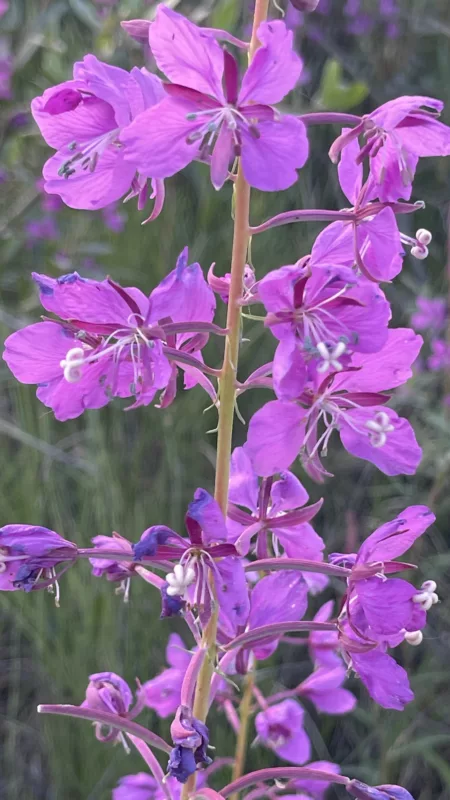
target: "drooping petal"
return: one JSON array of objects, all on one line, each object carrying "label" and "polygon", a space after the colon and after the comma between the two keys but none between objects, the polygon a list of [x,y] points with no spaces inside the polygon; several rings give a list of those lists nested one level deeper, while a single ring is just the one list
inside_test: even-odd
[{"label": "drooping petal", "polygon": [[380,706],[402,711],[406,704],[415,699],[410,687],[407,673],[391,656],[379,650],[374,650],[366,653],[352,653],[352,667],[365,685],[370,695]]},{"label": "drooping petal", "polygon": [[[352,205],[354,206],[362,187],[363,171],[363,165],[356,160],[360,150],[359,144],[357,139],[353,139],[341,150],[341,157],[338,166],[339,183],[345,195]],[[351,130],[347,128],[342,128],[342,136]]]},{"label": "drooping petal", "polygon": [[435,520],[435,515],[427,506],[420,505],[408,507],[393,520],[383,525],[377,529],[364,541],[359,550],[357,561],[363,563],[382,561],[390,561],[402,555],[412,546],[415,541]]},{"label": "drooping petal", "polygon": [[235,637],[238,631],[243,629],[248,619],[250,607],[249,589],[241,558],[229,556],[217,562],[217,571],[216,588],[220,610],[219,615],[219,626],[222,632],[229,638]]},{"label": "drooping petal", "polygon": [[394,212],[387,206],[371,219],[363,222],[358,225],[356,234],[358,247],[362,263],[373,280],[380,281],[390,281],[401,271],[403,262],[402,256],[403,250],[400,239],[400,235]]},{"label": "drooping petal", "polygon": [[[78,273],[73,272],[56,279],[37,273],[31,274],[39,289],[41,303],[46,310],[56,314],[63,319],[70,320],[79,320],[86,323],[103,324],[112,324],[118,327],[122,326],[126,328],[135,325],[134,309],[145,317],[148,300],[138,289],[132,288],[119,291],[107,280],[99,281],[81,277]],[[125,293],[130,296],[129,302],[125,298]],[[130,324],[130,314],[133,319]]]},{"label": "drooping petal", "polygon": [[58,173],[62,166],[74,154],[66,147],[47,160],[43,168],[44,188],[47,193],[59,195],[67,206],[75,209],[98,210],[123,197],[130,188],[136,170],[133,165],[125,161],[123,152],[111,144],[101,153],[94,170],[78,170],[68,178],[62,177]]},{"label": "drooping petal", "polygon": [[16,379],[25,384],[35,384],[46,383],[63,377],[63,370],[60,364],[61,360],[65,359],[67,352],[74,347],[79,347],[80,342],[61,325],[49,321],[36,323],[13,333],[6,339],[3,357]]},{"label": "drooping petal", "polygon": [[156,711],[159,717],[165,718],[174,714],[180,704],[181,694],[181,688],[186,667],[183,671],[173,668],[164,670],[161,674],[143,684],[140,690],[140,695],[143,699],[146,706]]},{"label": "drooping petal", "polygon": [[342,684],[345,680],[346,676],[346,671],[345,666],[342,665],[329,669],[325,667],[320,667],[313,672],[300,686],[301,696],[306,696],[311,700],[319,711],[331,714],[341,714],[350,712],[355,706],[357,701],[355,696],[349,691],[342,688]]},{"label": "drooping petal", "polygon": [[188,506],[187,518],[194,520],[200,527],[203,533],[203,542],[208,543],[222,541],[227,539],[227,532],[224,518],[221,510],[218,504],[212,496],[206,491],[202,489],[197,489],[194,494],[194,499]]},{"label": "drooping petal", "polygon": [[289,468],[297,456],[302,445],[305,433],[305,424],[304,419],[306,411],[294,403],[278,401],[271,401],[257,411],[250,421],[247,442],[245,446],[256,474],[268,477]]},{"label": "drooping petal", "polygon": [[138,115],[132,123],[120,133],[120,141],[125,145],[124,158],[139,169],[140,174],[154,178],[165,178],[175,174],[199,155],[199,140],[188,141],[190,134],[194,134],[204,123],[203,117],[200,121],[191,121],[187,117],[198,110],[198,106],[189,101],[167,97],[162,102]]},{"label": "drooping petal", "polygon": [[244,447],[238,447],[233,450],[231,460],[229,490],[229,499],[232,503],[243,506],[253,512],[256,511],[258,499],[258,481],[257,476],[253,470],[249,456]]},{"label": "drooping petal", "polygon": [[220,190],[225,182],[228,176],[229,165],[233,155],[233,138],[232,131],[226,125],[222,125],[213,150],[211,161],[211,180],[213,185],[216,190]]},{"label": "drooping petal", "polygon": [[431,116],[415,114],[411,114],[397,128],[395,133],[402,142],[405,148],[411,151],[415,155],[420,157],[435,156],[446,156],[450,154],[450,128]]},{"label": "drooping petal", "polygon": [[264,191],[278,191],[286,189],[295,183],[298,177],[297,170],[303,166],[307,160],[309,148],[305,125],[298,119],[287,114],[274,121],[261,121],[258,125],[258,139],[248,130],[241,125],[240,129],[243,141],[241,160],[243,172],[246,179],[251,186]]},{"label": "drooping petal", "polygon": [[325,547],[323,540],[309,523],[304,523],[300,525],[281,527],[276,527],[276,535],[289,558],[302,558],[312,560],[322,560],[321,554]]},{"label": "drooping petal", "polygon": [[429,108],[440,113],[443,109],[443,102],[434,98],[423,96],[412,96],[409,95],[396,98],[383,104],[370,114],[370,118],[379,126],[390,132],[402,123],[408,115],[419,112],[423,108]]},{"label": "drooping petal", "polygon": [[133,67],[130,73],[126,91],[127,99],[130,106],[132,120],[138,115],[138,114],[162,101],[166,97],[162,82],[157,76],[149,72],[144,68]]},{"label": "drooping petal", "polygon": [[160,70],[174,83],[189,87],[213,96],[225,103],[222,87],[222,80],[224,65],[223,52],[215,39],[184,17],[163,4],[159,4],[155,19],[149,30],[149,40],[152,53]]},{"label": "drooping petal", "polygon": [[[384,473],[391,476],[402,474],[410,475],[415,473],[422,457],[422,450],[416,440],[414,432],[410,424],[406,419],[399,417],[393,409],[382,407],[353,409],[347,413],[358,430],[344,421],[340,421],[340,435],[342,443],[349,453],[357,457],[370,461]],[[395,429],[387,433],[387,439],[385,444],[381,446],[375,446],[370,442],[369,429],[367,429],[367,436],[364,431],[366,425],[379,411],[388,415],[389,423]]]},{"label": "drooping petal", "polygon": [[272,105],[279,102],[294,88],[301,74],[303,63],[293,47],[293,32],[287,28],[284,22],[279,20],[261,23],[258,29],[257,36],[262,45],[256,52],[251,64],[243,78],[241,89],[239,94],[238,105],[252,102]]},{"label": "drooping petal", "polygon": [[273,385],[275,393],[279,400],[292,400],[298,398],[301,394],[304,388],[307,378],[307,366],[302,352],[294,335],[279,342],[276,350],[273,363]]}]

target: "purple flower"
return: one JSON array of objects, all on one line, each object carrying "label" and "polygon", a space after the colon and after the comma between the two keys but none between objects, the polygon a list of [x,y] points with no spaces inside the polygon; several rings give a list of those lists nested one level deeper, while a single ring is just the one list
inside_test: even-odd
[{"label": "purple flower", "polygon": [[416,302],[416,311],[411,317],[411,324],[415,329],[422,330],[430,329],[434,331],[442,328],[445,324],[447,309],[445,298],[429,298],[422,296],[418,296]]},{"label": "purple flower", "polygon": [[213,762],[206,753],[209,743],[209,733],[205,724],[195,718],[188,707],[180,706],[171,727],[171,734],[174,746],[169,759],[168,768],[169,775],[175,778],[181,783],[185,783],[189,777],[199,768],[207,766]]},{"label": "purple flower", "polygon": [[92,538],[92,542],[100,554],[100,558],[89,558],[90,562],[93,568],[91,573],[96,577],[101,577],[105,575],[109,581],[120,581],[125,580],[132,575],[132,565],[127,561],[120,562],[120,561],[109,557],[105,558],[101,558],[101,554],[102,550],[107,552],[123,550],[124,554],[132,556],[132,546],[130,542],[119,534],[114,531],[112,537],[101,535]]},{"label": "purple flower", "polygon": [[[330,670],[341,665],[342,661],[340,657],[336,652],[339,646],[339,636],[337,631],[311,631],[308,638],[308,646],[311,659],[316,666],[323,666]],[[319,610],[313,618],[314,621],[323,622],[329,621],[332,616],[334,601],[327,601]]]},{"label": "purple flower", "polygon": [[166,660],[171,667],[165,670],[159,675],[143,684],[140,691],[143,701],[146,706],[155,710],[158,715],[163,718],[175,713],[180,704],[182,682],[192,657],[191,653],[187,652],[182,639],[178,634],[172,633],[169,637],[166,653]]},{"label": "purple flower", "polygon": [[106,206],[102,210],[102,214],[103,220],[108,229],[116,233],[122,232],[126,223],[126,217],[118,208],[117,203],[114,202]]},{"label": "purple flower", "polygon": [[280,341],[275,354],[273,367],[274,387],[279,399],[291,399],[300,395],[312,370],[323,376],[330,371],[340,371],[349,364],[349,357],[353,351],[371,353],[380,350],[388,338],[387,326],[391,316],[390,306],[379,287],[364,279],[358,280],[353,272],[347,268],[302,268],[299,264],[280,268],[266,275],[258,284],[258,296],[264,304],[268,312],[265,323]]},{"label": "purple flower", "polygon": [[433,371],[448,370],[450,367],[450,344],[444,340],[438,339],[432,339],[431,345],[432,355],[429,356],[427,360],[427,365],[429,369]]},{"label": "purple flower", "polygon": [[[253,416],[250,422],[246,450],[258,475],[268,476],[289,468],[301,450],[303,466],[313,478],[320,481],[327,473],[320,463],[319,452],[325,455],[329,439],[334,429],[338,429],[343,446],[353,455],[370,461],[387,475],[414,474],[421,457],[421,450],[417,443],[411,426],[391,409],[382,406],[389,398],[380,392],[402,385],[411,375],[411,365],[420,350],[422,339],[409,329],[394,329],[389,331],[387,343],[380,352],[373,354],[357,353],[352,356],[351,369],[332,373],[320,383],[311,384],[295,402],[281,400],[269,402]],[[324,422],[325,431],[319,435],[318,424]]]},{"label": "purple flower", "polygon": [[[133,68],[131,72],[101,62],[93,55],[88,55],[74,66],[73,79],[46,90],[42,96],[34,99],[31,106],[33,116],[46,142],[58,152],[44,165],[45,190],[51,194],[60,195],[66,204],[73,208],[94,210],[107,206],[131,190],[131,196],[138,195],[138,207],[143,209],[147,195],[147,180],[136,174],[136,162],[125,161],[121,133],[139,113],[159,102],[164,95],[161,81],[144,69]],[[155,206],[152,218],[161,210],[163,199],[163,187],[160,181],[152,181]]]},{"label": "purple flower", "polygon": [[230,164],[236,156],[240,157],[244,175],[249,184],[262,190],[276,191],[288,188],[297,180],[297,169],[304,165],[308,154],[308,144],[304,124],[294,116],[279,114],[271,105],[281,101],[294,87],[300,75],[303,63],[292,47],[293,35],[280,20],[260,24],[258,35],[261,45],[243,78],[239,89],[238,64],[230,53],[220,47],[215,38],[161,3],[149,32],[150,45],[157,64],[172,82],[164,87],[168,96],[157,106],[141,114],[124,133],[122,139],[126,145],[125,158],[138,165],[141,173],[161,178],[173,175],[195,159],[210,160],[212,184],[220,190],[228,176]]},{"label": "purple flower", "polygon": [[311,756],[311,746],[310,741],[303,727],[304,710],[295,700],[288,699],[257,714],[255,718],[255,727],[258,735],[258,739],[271,749],[281,758],[295,764],[304,764]]},{"label": "purple flower", "polygon": [[20,589],[27,591],[42,588],[46,588],[57,583],[55,568],[59,563],[76,559],[77,549],[75,544],[62,538],[58,533],[43,527],[19,524],[11,524],[0,528],[0,590],[7,591],[14,591]]},{"label": "purple flower", "polygon": [[[324,543],[308,522],[319,510],[320,502],[299,510],[308,500],[308,494],[296,476],[289,472],[282,472],[275,482],[273,477],[264,479],[258,487],[258,478],[252,467],[250,459],[244,448],[235,448],[231,460],[228,517],[227,528],[240,553],[247,555],[253,537],[257,536],[256,551],[258,558],[265,558],[269,556],[267,540],[268,536],[275,552],[279,555],[281,546],[288,557],[321,560]],[[243,506],[250,510],[250,515],[235,506]]]},{"label": "purple flower", "polygon": [[[79,416],[88,408],[102,408],[114,397],[135,397],[134,407],[151,403],[159,390],[164,391],[160,403],[166,407],[176,394],[177,362],[186,373],[185,384],[187,389],[199,383],[211,394],[216,396],[209,380],[192,364],[201,366],[201,349],[207,341],[215,306],[214,294],[206,282],[199,264],[188,265],[186,249],[178,259],[177,266],[148,297],[136,288],[123,288],[109,279],[99,281],[83,278],[75,272],[55,279],[33,273],[33,277],[39,287],[41,303],[46,310],[58,315],[63,322],[46,320],[14,333],[6,340],[4,358],[16,378],[23,383],[38,384],[37,397],[54,411],[56,418],[63,421]],[[173,327],[166,329],[158,324],[160,319]],[[183,333],[172,332],[178,324]],[[175,363],[170,363],[166,354],[170,354]],[[194,333],[199,327],[206,333]]]},{"label": "purple flower", "polygon": [[363,651],[367,642],[348,635],[341,644],[347,656],[348,665],[362,681],[374,701],[384,708],[402,711],[406,705],[414,699],[414,695],[411,689],[406,671],[388,654],[381,648]]},{"label": "purple flower", "polygon": [[[167,800],[167,795],[152,776],[146,773],[137,773],[139,774],[125,776],[119,780],[117,787],[112,791],[112,800]],[[164,781],[165,785],[170,791],[170,796],[175,800],[180,800],[181,796],[181,787],[176,778],[166,777]],[[197,784],[198,788],[201,784],[200,775]]]},{"label": "purple flower", "polygon": [[336,164],[340,154],[345,147],[360,136],[364,137],[365,143],[359,151],[356,160],[361,163],[365,157],[369,157],[371,189],[371,196],[385,202],[394,202],[401,198],[409,200],[412,190],[412,183],[419,157],[450,155],[450,128],[439,122],[437,118],[443,108],[443,102],[432,98],[419,96],[405,96],[387,102],[370,114],[362,118],[361,123],[351,130],[344,133],[334,142],[330,150],[330,158]]},{"label": "purple flower", "polygon": [[[133,695],[127,683],[117,674],[110,672],[102,672],[90,676],[85,699],[81,705],[82,708],[88,708],[102,712],[106,712],[123,717],[130,717],[130,707],[133,701]],[[108,742],[121,740],[122,736],[119,730],[111,727],[105,732],[103,723],[95,723],[96,737],[99,741]]]},{"label": "purple flower", "polygon": [[60,233],[58,226],[54,217],[48,215],[32,220],[24,224],[24,230],[28,248],[32,248],[39,240],[56,240],[60,238]]},{"label": "purple flower", "polygon": [[5,100],[10,100],[12,97],[12,88],[11,84],[13,68],[13,61],[11,56],[8,51],[9,49],[5,40],[3,38],[0,42],[0,99]]},{"label": "purple flower", "polygon": [[318,711],[330,714],[343,714],[352,711],[356,704],[356,698],[351,692],[341,687],[346,677],[346,669],[342,664],[331,669],[323,666],[317,669],[297,687],[296,692],[300,697],[306,697],[314,704]]}]

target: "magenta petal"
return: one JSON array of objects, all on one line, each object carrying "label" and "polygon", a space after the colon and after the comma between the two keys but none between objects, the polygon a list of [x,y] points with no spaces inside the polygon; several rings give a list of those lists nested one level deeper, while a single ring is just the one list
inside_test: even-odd
[{"label": "magenta petal", "polygon": [[141,174],[154,178],[163,178],[171,176],[189,164],[199,154],[199,140],[188,144],[187,137],[196,131],[202,123],[187,120],[187,115],[196,111],[198,107],[191,102],[166,97],[160,104],[143,112],[121,133],[120,140],[125,144],[124,158],[136,166]]},{"label": "magenta petal", "polygon": [[211,180],[214,187],[217,190],[221,189],[227,178],[229,166],[233,153],[233,136],[231,131],[226,125],[222,125],[214,148],[211,160]]},{"label": "magenta petal", "polygon": [[288,30],[284,22],[278,20],[261,23],[258,29],[257,34],[262,46],[256,52],[252,62],[243,79],[238,101],[239,106],[251,102],[271,105],[279,102],[294,88],[301,74],[303,63],[293,48],[293,32]]},{"label": "magenta petal", "polygon": [[140,692],[143,696],[145,705],[155,711],[160,717],[164,718],[173,715],[180,704],[181,694],[181,688],[185,670],[171,668],[165,670],[159,675],[143,684]]},{"label": "magenta petal", "polygon": [[371,196],[377,196],[383,202],[395,202],[400,199],[409,200],[412,192],[412,183],[419,157],[407,150],[403,152],[404,169],[401,171],[399,166],[398,149],[388,137],[377,155],[370,159],[370,165],[371,175],[376,184],[375,191],[371,191]]},{"label": "magenta petal", "polygon": [[380,706],[402,711],[406,704],[415,699],[410,687],[406,671],[389,655],[378,650],[374,650],[367,653],[352,653],[352,667],[365,685],[371,696]]},{"label": "magenta petal", "polygon": [[280,479],[273,484],[271,492],[272,508],[270,513],[275,514],[280,511],[289,511],[298,508],[303,505],[308,501],[309,497],[308,493],[298,478],[292,472],[287,471],[280,473]]},{"label": "magenta petal", "polygon": [[355,259],[354,254],[353,227],[351,223],[346,222],[336,221],[327,226],[319,235],[314,244],[311,252],[310,265],[319,267],[328,266],[353,266]]},{"label": "magenta petal", "polygon": [[[409,422],[405,419],[399,417],[392,409],[385,407],[353,409],[347,413],[353,424],[357,426],[358,430],[356,430],[344,421],[340,421],[340,435],[342,443],[349,453],[357,457],[370,461],[384,473],[391,476],[402,474],[410,475],[415,473],[422,457],[422,451],[416,440],[414,432]],[[390,424],[394,426],[394,430],[388,433],[386,442],[383,446],[377,447],[371,445],[368,428],[365,434],[365,424],[381,411],[388,415]]]},{"label": "magenta petal", "polygon": [[406,148],[419,157],[434,156],[446,156],[450,154],[450,128],[431,116],[411,115],[405,120],[404,124],[397,128],[396,133]]},{"label": "magenta petal", "polygon": [[[354,206],[362,187],[363,171],[363,166],[356,161],[360,148],[358,140],[354,138],[341,150],[341,157],[338,166],[339,183],[343,191],[350,203]],[[342,128],[342,136],[351,130],[347,128]]]},{"label": "magenta petal", "polygon": [[256,474],[264,476],[270,476],[289,468],[297,456],[302,445],[305,432],[305,426],[304,419],[306,411],[294,403],[286,401],[271,401],[257,411],[250,421],[247,442],[245,446]]},{"label": "magenta petal", "polygon": [[62,166],[72,155],[66,147],[47,160],[43,169],[43,176],[45,180],[44,188],[47,193],[59,195],[69,207],[76,209],[98,210],[123,197],[130,187],[135,173],[135,167],[124,160],[123,153],[111,144],[103,152],[99,158],[94,171],[77,171],[68,178],[61,177],[58,172]]},{"label": "magenta petal", "polygon": [[130,122],[130,110],[127,95],[127,89],[129,81],[129,73],[124,69],[102,62],[94,54],[89,54],[84,57],[83,61],[75,63],[73,73],[74,79],[82,81],[89,93],[109,104],[113,108],[117,127],[122,127]]},{"label": "magenta petal", "polygon": [[359,224],[357,228],[357,242],[362,261],[369,275],[376,281],[390,281],[401,271],[403,262],[402,257],[403,250],[400,239],[400,235],[394,213],[391,208],[386,207],[373,218]]},{"label": "magenta petal", "polygon": [[79,320],[85,323],[93,323],[99,325],[112,323],[116,328],[122,326],[126,328],[130,326],[129,319],[133,309],[122,296],[126,293],[130,295],[132,303],[136,303],[142,315],[145,316],[148,303],[147,298],[136,288],[125,288],[120,294],[108,280],[98,281],[81,277],[78,273],[73,272],[56,279],[37,273],[32,273],[33,279],[39,288],[41,302],[45,309],[66,320]]},{"label": "magenta petal", "polygon": [[284,115],[275,121],[262,121],[257,125],[259,134],[258,139],[242,126],[240,129],[243,141],[241,161],[245,178],[251,186],[264,191],[278,191],[286,189],[297,181],[297,169],[301,168],[307,160],[309,148],[305,125],[298,119],[288,115]]},{"label": "magenta petal", "polygon": [[218,98],[221,102],[225,102],[222,87],[222,79],[224,66],[223,53],[220,47],[213,37],[205,33],[198,27],[183,16],[161,3],[158,7],[155,19],[149,30],[149,40],[152,53],[160,70],[174,83],[189,87]]},{"label": "magenta petal", "polygon": [[[187,246],[181,253],[177,261],[176,267],[164,278],[152,292],[149,299],[150,303],[147,321],[154,323],[166,317],[170,317],[173,322],[188,322],[192,321],[209,322],[213,320],[216,304],[214,293],[208,284],[199,263],[189,263]],[[181,341],[185,340],[189,335],[180,337]]]},{"label": "magenta petal", "polygon": [[233,638],[246,625],[250,609],[249,590],[248,584],[241,559],[229,555],[217,562],[217,568],[218,574],[216,582],[216,586],[220,611],[219,616],[219,627],[226,636]]},{"label": "magenta petal", "polygon": [[35,98],[31,104],[32,114],[47,144],[56,149],[63,147],[74,141],[79,145],[101,136],[117,128],[117,124],[112,107],[105,101],[92,97],[82,101],[74,109],[55,115],[43,110],[52,99],[60,94],[62,90],[75,91],[85,87],[82,81],[69,81],[46,90],[41,97]]},{"label": "magenta petal", "polygon": [[408,115],[420,111],[421,108],[430,108],[440,113],[443,109],[443,105],[442,101],[425,96],[408,95],[399,97],[385,103],[375,110],[370,116],[379,126],[387,130],[392,130],[403,122]]},{"label": "magenta petal", "polygon": [[162,81],[155,75],[149,72],[144,68],[133,67],[130,73],[126,91],[127,100],[129,104],[132,118],[134,119],[138,114],[155,105],[166,97]]},{"label": "magenta petal", "polygon": [[256,730],[259,738],[282,758],[295,764],[303,764],[310,758],[311,746],[309,739],[303,728],[304,711],[297,701],[288,699],[257,714],[255,721]]},{"label": "magenta petal", "polygon": [[[251,597],[251,607],[249,619],[249,626],[250,630],[272,623],[283,621],[298,621],[304,616],[308,603],[308,593],[307,586],[301,574],[297,572],[284,571],[275,573],[261,579],[253,589]],[[278,639],[269,639],[260,642],[253,649],[255,657],[260,660],[268,658],[277,648]]]},{"label": "magenta petal", "polygon": [[427,506],[419,505],[408,507],[393,520],[383,525],[373,532],[363,543],[359,551],[357,561],[363,563],[392,560],[404,554],[412,545],[415,541],[435,520],[435,515]]},{"label": "magenta petal", "polygon": [[388,636],[396,634],[404,629],[410,629],[409,623],[415,607],[412,598],[417,593],[417,589],[406,581],[396,578],[385,580],[375,577],[362,581],[358,581],[354,591],[356,592],[366,620],[370,629],[380,636]]},{"label": "magenta petal", "polygon": [[243,506],[251,511],[256,511],[258,499],[258,479],[252,467],[250,459],[246,450],[242,447],[238,447],[233,450],[231,458],[230,478],[229,489],[229,499],[231,503]]},{"label": "magenta petal", "polygon": [[304,388],[307,378],[307,368],[303,354],[298,345],[295,336],[291,336],[280,342],[276,350],[273,363],[273,385],[275,393],[280,400],[292,400],[300,396]]},{"label": "magenta petal", "polygon": [[59,362],[65,358],[67,353],[72,347],[79,346],[79,341],[73,336],[61,325],[49,321],[37,323],[26,327],[12,334],[6,339],[3,357],[16,379],[25,384],[35,384],[46,383],[56,379],[63,378],[63,371]]},{"label": "magenta petal", "polygon": [[87,409],[97,409],[107,405],[111,398],[107,391],[107,387],[111,382],[115,364],[109,358],[102,358],[98,362],[84,366],[82,378],[76,383],[68,383],[62,376],[60,380],[53,381],[46,385],[39,386],[36,395],[41,402],[52,409],[57,420],[64,421],[78,417]]},{"label": "magenta petal", "polygon": [[342,373],[336,376],[333,385],[334,389],[345,389],[350,392],[379,392],[394,388],[403,384],[412,376],[411,366],[419,354],[423,341],[422,337],[416,334],[412,329],[404,328],[397,328],[388,330],[387,341],[379,352],[367,354],[355,353],[352,357],[352,367],[360,368],[352,372]]},{"label": "magenta petal", "polygon": [[323,557],[321,554],[325,547],[323,540],[309,523],[304,523],[299,525],[282,527],[276,527],[276,535],[285,550],[287,556],[291,558],[302,558],[321,561]]},{"label": "magenta petal", "polygon": [[169,636],[168,643],[166,649],[166,659],[168,664],[172,667],[184,672],[190,664],[192,654],[186,650],[186,646],[182,638],[176,633],[171,633]]}]

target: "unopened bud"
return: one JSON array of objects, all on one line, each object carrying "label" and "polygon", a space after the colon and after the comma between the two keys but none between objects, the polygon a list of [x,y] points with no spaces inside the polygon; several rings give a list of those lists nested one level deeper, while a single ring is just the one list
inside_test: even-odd
[{"label": "unopened bud", "polygon": [[149,20],[141,19],[134,19],[136,20],[124,21],[121,22],[121,26],[129,36],[139,43],[148,43],[149,28],[151,24]]}]

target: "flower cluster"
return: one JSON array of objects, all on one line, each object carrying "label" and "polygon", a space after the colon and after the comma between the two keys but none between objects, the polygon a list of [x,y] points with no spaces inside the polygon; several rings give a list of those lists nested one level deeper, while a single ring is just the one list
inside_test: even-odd
[{"label": "flower cluster", "polygon": [[[423,340],[413,329],[393,327],[384,285],[400,274],[408,248],[414,258],[426,258],[432,233],[420,227],[413,238],[400,232],[396,216],[420,211],[421,203],[409,203],[419,157],[450,155],[450,129],[437,120],[443,104],[429,97],[401,97],[362,117],[321,113],[300,116],[275,107],[294,89],[303,68],[290,31],[282,20],[259,21],[248,44],[223,31],[199,27],[161,3],[152,23],[137,19],[124,25],[135,39],[148,42],[161,78],[143,68],[127,72],[89,55],[74,66],[73,79],[47,90],[32,102],[32,112],[46,142],[56,151],[44,166],[45,190],[73,208],[116,210],[114,203],[127,194],[143,209],[151,185],[154,220],[163,209],[164,181],[194,161],[208,165],[215,190],[232,183],[235,196],[235,243],[231,273],[221,277],[190,261],[185,247],[172,271],[148,295],[107,278],[97,281],[72,272],[59,278],[33,273],[43,308],[51,315],[12,334],[5,342],[4,359],[19,382],[37,385],[37,397],[62,422],[121,398],[133,398],[130,409],[154,403],[162,410],[175,400],[180,373],[186,388],[203,387],[219,414],[216,496],[199,487],[186,511],[186,536],[162,524],[151,525],[136,542],[119,533],[94,535],[91,548],[81,548],[46,528],[10,524],[0,530],[0,588],[34,590],[58,586],[58,576],[79,559],[90,558],[93,575],[117,584],[128,600],[132,583],[142,580],[160,593],[162,617],[180,617],[186,622],[192,644],[171,633],[166,653],[168,668],[137,686],[135,705],[129,685],[112,671],[93,674],[81,706],[40,706],[41,712],[66,714],[94,721],[97,740],[135,746],[151,772],[124,777],[113,792],[114,800],[220,799],[253,787],[247,797],[306,797],[320,800],[331,782],[339,784],[359,800],[409,800],[409,792],[397,786],[370,787],[340,774],[338,764],[313,761],[313,746],[304,726],[305,713],[341,715],[352,711],[358,699],[344,684],[348,673],[356,673],[374,701],[384,708],[400,710],[414,698],[406,672],[387,651],[404,644],[420,645],[428,612],[438,601],[434,579],[411,582],[391,575],[415,568],[398,560],[435,521],[430,508],[416,504],[375,530],[354,553],[325,554],[326,544],[316,529],[323,499],[310,504],[308,492],[291,467],[297,464],[317,484],[332,476],[323,464],[336,430],[347,453],[370,462],[388,476],[415,474],[422,454],[409,421],[397,413],[392,393],[408,381]],[[350,208],[291,210],[251,228],[248,219],[249,187],[276,192],[293,185],[308,156],[307,128],[317,123],[338,123],[342,130],[329,151]],[[254,719],[255,743],[289,764],[238,776],[218,793],[207,781],[227,760],[212,761],[206,717],[212,703],[237,735]],[[249,260],[249,238],[281,225],[310,220],[328,222],[308,252],[259,276]],[[270,695],[259,680],[258,665],[288,641],[294,648],[307,644],[311,665],[298,683]],[[274,358],[240,382],[236,376],[243,305],[277,342]],[[275,395],[250,420],[246,443],[230,452],[235,398],[261,386]],[[445,311],[438,301],[421,300],[412,324],[420,329],[444,326]],[[163,718],[173,716],[170,744],[134,720],[147,707]],[[330,577],[343,582],[341,608],[328,600],[307,617],[310,601],[327,587]],[[206,364],[202,352],[211,335],[226,337],[225,355],[221,369]],[[227,328],[215,323],[216,293],[228,307]],[[166,777],[151,747],[168,755]],[[293,2],[298,9],[312,10],[318,3]],[[248,69],[241,69],[239,52],[249,56]],[[244,700],[237,691],[244,675]]]}]

